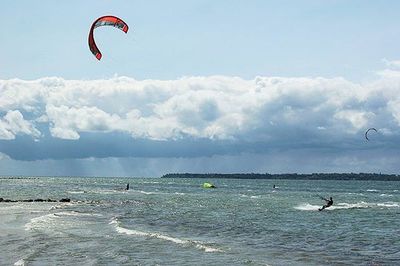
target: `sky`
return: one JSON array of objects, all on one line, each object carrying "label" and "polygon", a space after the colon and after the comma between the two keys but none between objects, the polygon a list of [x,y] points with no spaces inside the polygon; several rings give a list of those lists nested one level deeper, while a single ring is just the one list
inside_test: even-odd
[{"label": "sky", "polygon": [[[90,1],[7,1],[0,3],[0,175],[65,176],[120,176],[153,177],[175,172],[266,173],[363,172],[400,173],[400,23],[399,1],[245,1]],[[87,41],[89,29],[94,20],[102,15],[114,15],[123,19],[130,27],[127,34],[111,27],[100,27],[95,30],[95,40],[104,57],[99,62],[90,52]],[[364,138],[365,131],[373,126],[378,132],[370,132],[369,141]]]}]

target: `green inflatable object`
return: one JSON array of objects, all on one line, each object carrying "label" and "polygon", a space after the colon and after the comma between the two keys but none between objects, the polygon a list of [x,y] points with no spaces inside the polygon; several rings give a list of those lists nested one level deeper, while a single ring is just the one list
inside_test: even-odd
[{"label": "green inflatable object", "polygon": [[211,183],[206,182],[203,184],[203,188],[217,188]]}]

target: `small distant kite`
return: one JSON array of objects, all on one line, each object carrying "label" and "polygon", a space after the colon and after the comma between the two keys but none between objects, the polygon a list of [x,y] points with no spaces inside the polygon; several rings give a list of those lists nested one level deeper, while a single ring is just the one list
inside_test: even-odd
[{"label": "small distant kite", "polygon": [[95,28],[103,26],[112,26],[121,30],[126,33],[128,32],[129,26],[121,19],[117,17],[113,16],[103,16],[94,21],[94,22],[91,27],[90,30],[88,38],[88,42],[90,50],[99,61],[102,57],[102,55],[95,42],[94,39],[93,33]]},{"label": "small distant kite", "polygon": [[369,131],[374,130],[372,131],[379,132],[374,128],[369,128],[365,133],[365,137],[368,142],[369,140],[368,135]]}]

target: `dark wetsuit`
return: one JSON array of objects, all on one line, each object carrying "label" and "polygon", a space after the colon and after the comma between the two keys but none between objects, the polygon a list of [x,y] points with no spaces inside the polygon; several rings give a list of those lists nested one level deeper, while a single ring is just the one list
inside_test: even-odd
[{"label": "dark wetsuit", "polygon": [[127,190],[129,190],[129,184],[128,182],[126,189]]},{"label": "dark wetsuit", "polygon": [[332,198],[328,199],[330,200],[324,199],[326,202],[326,204],[319,209],[319,211],[323,211],[322,210],[329,207],[333,205],[333,200]]}]

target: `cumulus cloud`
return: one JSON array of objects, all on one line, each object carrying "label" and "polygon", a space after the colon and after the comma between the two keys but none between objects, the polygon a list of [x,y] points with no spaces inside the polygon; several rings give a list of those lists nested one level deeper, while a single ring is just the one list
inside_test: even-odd
[{"label": "cumulus cloud", "polygon": [[400,68],[400,60],[389,60],[385,58],[383,59],[382,60],[382,61],[387,67],[392,68]]},{"label": "cumulus cloud", "polygon": [[380,131],[380,142],[397,143],[400,135],[400,72],[397,61],[387,61],[388,69],[379,72],[375,79],[366,83],[356,83],[343,78],[301,77],[297,78],[283,77],[257,77],[251,80],[247,80],[237,77],[218,76],[200,77],[185,77],[175,80],[137,80],[126,77],[118,77],[102,80],[68,80],[54,77],[28,81],[15,79],[9,80],[0,80],[0,111],[4,114],[0,122],[0,139],[15,139],[17,135],[29,135],[34,138],[79,141],[83,134],[108,134],[115,133],[130,136],[131,140],[171,141],[194,140],[228,141],[241,147],[248,147],[247,143],[262,143],[262,147],[290,147],[295,148],[310,147],[338,147],[345,142],[362,141],[363,134],[368,127],[375,127]]},{"label": "cumulus cloud", "polygon": [[15,139],[17,134],[23,134],[30,135],[36,138],[40,137],[40,133],[34,126],[31,122],[24,120],[23,116],[20,112],[16,110],[17,111],[8,111],[0,120],[0,139],[4,139],[9,140]]}]

